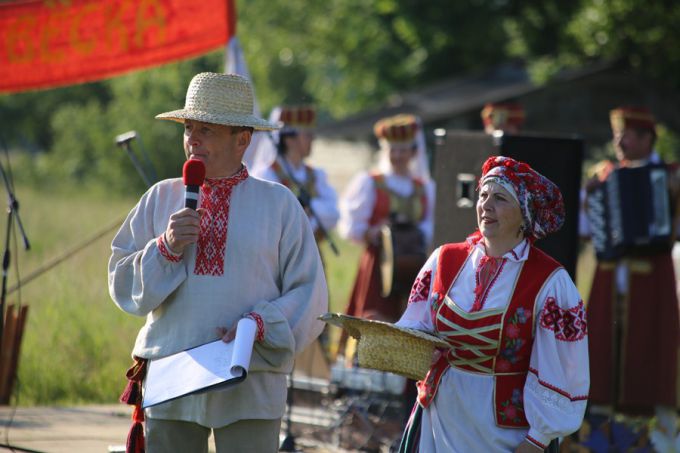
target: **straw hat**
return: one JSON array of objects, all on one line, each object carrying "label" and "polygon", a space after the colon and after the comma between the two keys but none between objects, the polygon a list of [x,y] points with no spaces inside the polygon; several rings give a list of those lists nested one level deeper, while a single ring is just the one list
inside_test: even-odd
[{"label": "straw hat", "polygon": [[195,75],[188,88],[184,108],[156,115],[157,119],[171,120],[183,123],[185,119],[188,119],[215,124],[252,127],[256,130],[274,130],[280,127],[254,115],[253,91],[249,81],[245,78],[237,75],[205,72]]},{"label": "straw hat", "polygon": [[327,313],[318,318],[324,322],[344,328],[353,337],[357,339],[358,364],[362,367],[395,373],[416,380],[422,380],[430,369],[432,357],[435,348],[443,348],[447,349],[451,346],[442,339],[418,330],[399,327],[393,324],[381,321],[364,319],[337,313]]}]

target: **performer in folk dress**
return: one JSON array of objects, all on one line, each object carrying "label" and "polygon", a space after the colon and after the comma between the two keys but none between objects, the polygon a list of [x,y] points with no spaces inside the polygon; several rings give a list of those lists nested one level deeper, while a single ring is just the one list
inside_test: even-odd
[{"label": "performer in folk dress", "polygon": [[330,232],[335,226],[339,218],[337,194],[328,181],[327,174],[323,169],[309,165],[306,161],[311,155],[316,121],[316,111],[313,106],[304,105],[302,106],[291,105],[278,107],[272,110],[269,121],[282,126],[280,130],[270,132],[275,149],[268,149],[261,146],[257,153],[253,170],[253,176],[280,183],[289,188],[298,198],[309,215],[310,221],[317,240],[325,239],[319,227],[319,221],[326,232]]},{"label": "performer in folk dress", "polygon": [[[672,439],[676,430],[676,390],[678,359],[679,320],[675,278],[671,254],[672,240],[668,240],[667,246],[653,251],[634,250],[615,260],[598,262],[588,302],[588,312],[591,329],[590,349],[592,381],[590,399],[593,404],[591,412],[618,412],[635,415],[656,415]],[[643,107],[620,107],[609,112],[617,161],[602,161],[591,171],[592,177],[586,184],[586,193],[591,192],[618,168],[631,168],[662,164],[668,170],[671,207],[678,198],[678,165],[664,163],[654,149],[656,137],[656,122],[650,111]],[[592,227],[587,222],[587,216],[581,215],[581,235],[588,236]]]},{"label": "performer in folk dress", "polygon": [[[253,95],[249,80],[232,74],[202,73],[191,79],[184,108],[160,114],[156,118],[183,123],[185,158],[203,161],[207,176],[200,190],[200,210],[184,207],[185,187],[180,178],[164,180],[151,187],[134,207],[113,240],[109,268],[109,293],[118,307],[129,314],[147,318],[138,334],[133,353],[138,363],[128,373],[131,383],[124,395],[125,402],[136,404],[135,422],[146,420],[146,446],[137,423],[129,439],[128,452],[208,452],[208,436],[213,435],[217,452],[249,451],[278,452],[280,426],[287,395],[287,376],[292,369],[294,357],[320,334],[324,325],[316,318],[327,310],[327,287],[318,251],[307,217],[292,193],[280,185],[250,177],[241,160],[255,130],[270,130],[278,127],[253,115]],[[247,378],[238,385],[186,396],[141,410],[141,385],[147,361],[157,359],[222,338],[229,342],[235,337],[236,323],[244,316],[257,322],[257,334]]]},{"label": "performer in folk dress", "polygon": [[496,132],[500,132],[512,134],[518,134],[523,126],[525,118],[524,110],[521,104],[514,102],[501,102],[497,103],[487,103],[481,111],[481,116],[486,134],[493,134]]},{"label": "performer in folk dress", "polygon": [[452,348],[437,353],[427,377],[418,384],[418,398],[405,432],[400,451],[429,453],[506,452],[535,452],[544,450],[552,440],[575,431],[581,424],[589,388],[587,325],[584,303],[565,269],[557,262],[534,246],[535,241],[559,229],[564,221],[565,209],[559,189],[550,181],[524,163],[505,157],[491,157],[483,165],[477,205],[478,229],[462,243],[446,244],[436,249],[420,272],[413,286],[406,311],[396,325],[432,332],[449,342]]},{"label": "performer in folk dress", "polygon": [[365,245],[346,312],[350,315],[392,322],[397,320],[405,308],[406,296],[393,295],[388,297],[381,296],[381,280],[379,268],[380,236],[381,228],[392,223],[412,223],[423,235],[425,244],[429,244],[432,237],[433,223],[434,192],[426,160],[424,139],[419,119],[412,115],[399,115],[379,120],[374,127],[374,132],[380,143],[380,157],[377,171],[360,174],[351,182],[341,201],[341,217],[338,230],[343,237]]}]

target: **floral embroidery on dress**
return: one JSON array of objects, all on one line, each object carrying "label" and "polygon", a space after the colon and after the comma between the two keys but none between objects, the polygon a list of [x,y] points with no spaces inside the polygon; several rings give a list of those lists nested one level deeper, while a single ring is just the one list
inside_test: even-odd
[{"label": "floral embroidery on dress", "polygon": [[523,394],[522,389],[518,388],[513,389],[511,398],[505,401],[500,404],[499,414],[503,422],[510,421],[516,423],[521,423],[524,411],[523,404]]},{"label": "floral embroidery on dress", "polygon": [[582,299],[576,306],[566,310],[559,307],[556,301],[553,297],[548,297],[541,314],[540,321],[541,327],[554,332],[556,339],[563,341],[578,341],[587,336],[587,324],[585,307]]},{"label": "floral embroidery on dress", "polygon": [[418,302],[427,301],[430,289],[431,282],[432,272],[431,270],[427,270],[421,277],[416,278],[411,290],[408,302],[408,304]]},{"label": "floral embroidery on dress", "polygon": [[505,327],[505,335],[507,339],[500,353],[500,357],[498,358],[496,367],[498,371],[506,371],[510,370],[511,366],[516,363],[523,357],[519,355],[520,348],[525,345],[526,341],[520,337],[521,333],[520,324],[524,324],[529,321],[531,314],[524,308],[520,306],[515,312]]}]

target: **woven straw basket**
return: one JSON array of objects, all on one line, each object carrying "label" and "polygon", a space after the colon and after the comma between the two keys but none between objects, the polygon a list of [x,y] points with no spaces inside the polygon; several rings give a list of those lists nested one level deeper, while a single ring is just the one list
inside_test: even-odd
[{"label": "woven straw basket", "polygon": [[391,323],[354,317],[337,313],[327,313],[318,318],[327,323],[338,326],[346,330],[348,334],[357,339],[358,362],[361,367],[390,372],[401,375],[414,380],[422,380],[430,369],[433,352],[436,347],[449,348],[448,343],[438,337],[413,329],[398,327]]}]

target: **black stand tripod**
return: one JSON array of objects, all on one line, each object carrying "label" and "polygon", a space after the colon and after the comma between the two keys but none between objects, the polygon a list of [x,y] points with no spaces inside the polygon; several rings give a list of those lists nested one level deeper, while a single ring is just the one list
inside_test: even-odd
[{"label": "black stand tripod", "polygon": [[291,372],[289,376],[290,381],[289,384],[289,391],[287,395],[286,424],[286,436],[281,444],[279,451],[286,452],[296,452],[298,451],[296,446],[295,437],[292,433],[292,420],[293,394],[293,372]]},{"label": "black stand tripod", "polygon": [[0,163],[0,169],[8,197],[7,222],[2,268],[3,275],[2,278],[2,288],[0,298],[0,351],[2,347],[2,341],[4,333],[4,319],[7,290],[7,282],[11,258],[10,251],[10,242],[13,220],[17,223],[23,242],[25,250],[30,250],[30,244],[26,235],[18,212],[19,204],[14,194],[12,184],[7,175],[3,166]]},{"label": "black stand tripod", "polygon": [[[277,146],[278,151],[277,155],[280,159],[283,169],[298,191],[299,195],[298,199],[302,205],[316,222],[321,235],[328,240],[329,245],[336,256],[339,256],[339,251],[311,205],[311,196],[304,186],[295,177],[291,167],[281,147]],[[294,382],[293,371],[289,376],[289,388],[287,401],[286,424],[286,436],[280,447],[279,451],[290,452],[294,452],[298,451],[296,447],[295,438],[292,432],[292,412],[293,402]],[[271,136],[268,138],[274,142]]]}]

